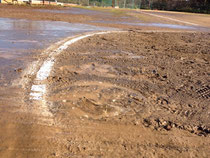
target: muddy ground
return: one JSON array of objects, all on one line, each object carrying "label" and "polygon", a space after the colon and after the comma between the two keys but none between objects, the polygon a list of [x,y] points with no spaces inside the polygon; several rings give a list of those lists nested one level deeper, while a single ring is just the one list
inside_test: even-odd
[{"label": "muddy ground", "polygon": [[[0,17],[15,18],[21,18],[33,20],[50,20],[93,24],[99,26],[108,26],[127,30],[124,32],[93,36],[77,42],[56,57],[56,62],[52,72],[45,82],[48,88],[44,101],[33,101],[28,99],[31,88],[28,83],[20,82],[21,78],[30,83],[39,83],[34,81],[37,71],[33,76],[27,75],[27,69],[33,69],[29,66],[25,69],[12,68],[11,76],[18,75],[17,80],[12,81],[12,84],[0,87],[0,157],[33,158],[41,157],[45,158],[88,157],[200,157],[209,157],[210,143],[210,125],[209,121],[210,113],[209,105],[210,89],[209,81],[210,41],[210,33],[206,32],[187,31],[176,29],[141,26],[133,26],[109,23],[112,21],[123,22],[127,16],[131,22],[139,19],[145,22],[160,22],[174,24],[180,23],[143,14],[138,15],[131,12],[127,14],[117,11],[104,11],[97,15],[93,12],[85,11],[80,14],[75,10],[71,13],[62,12],[67,8],[57,7],[40,7],[0,5]],[[184,18],[177,15],[179,20],[185,20],[191,18],[189,22],[196,22],[201,26],[209,26],[204,24],[209,17],[203,16],[199,22],[199,14],[194,19],[192,14]],[[48,55],[38,52],[23,59],[31,62],[38,60],[44,62]],[[109,21],[102,23],[97,21],[99,20]]]},{"label": "muddy ground", "polygon": [[[125,29],[133,29],[154,30],[174,30],[173,28],[167,27],[159,27],[147,25],[147,23],[155,23],[178,25],[189,26],[184,22],[188,22],[194,24],[196,30],[205,29],[209,30],[210,24],[209,26],[210,17],[209,15],[201,14],[184,13],[164,12],[140,10],[122,9],[101,8],[89,8],[81,7],[75,8],[69,7],[49,6],[45,6],[13,5],[4,5],[0,4],[0,17],[8,18],[27,19],[32,20],[47,21],[45,20],[52,21],[63,21],[71,23],[76,23],[91,24],[97,26],[101,26],[118,28]],[[141,25],[139,26],[135,24],[136,22],[141,23],[146,23],[145,25]],[[176,30],[193,30],[191,29],[181,29],[177,28]],[[162,16],[166,18],[164,18],[153,16],[153,14],[158,16]],[[172,20],[174,17],[176,20]]]},{"label": "muddy ground", "polygon": [[33,6],[35,7],[28,6],[22,5],[24,6],[12,5],[4,5],[0,4],[0,17],[9,18],[27,19],[34,20],[44,20],[57,21],[76,22],[80,22],[92,19],[88,16],[75,14],[70,16],[67,14],[63,13],[59,14],[59,13],[46,12],[42,12],[42,10],[48,10],[46,9],[53,10],[62,10],[66,9],[64,7],[50,6]]},{"label": "muddy ground", "polygon": [[[71,138],[67,144],[69,151],[81,156],[106,157],[209,157],[209,149],[210,141],[209,137],[210,129],[209,118],[210,120],[209,109],[210,88],[209,86],[210,34],[198,33],[146,33],[131,31],[127,33],[118,33],[106,35],[101,35],[83,40],[74,45],[59,56],[55,68],[54,75],[48,78],[50,90],[49,100],[55,102],[55,108],[53,111],[61,124],[67,127],[74,125],[76,131],[71,134]],[[77,128],[76,126],[82,124]]]}]

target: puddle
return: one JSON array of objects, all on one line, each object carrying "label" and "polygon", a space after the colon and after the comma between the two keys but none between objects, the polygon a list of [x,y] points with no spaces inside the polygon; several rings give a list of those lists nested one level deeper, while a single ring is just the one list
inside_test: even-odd
[{"label": "puddle", "polygon": [[21,20],[11,19],[6,19],[0,18],[0,26],[1,24],[0,32],[1,36],[0,37],[0,53],[4,52],[8,53],[8,51],[6,51],[8,48],[13,49],[16,51],[19,49],[43,48],[50,42],[54,42],[57,41],[62,38],[84,32],[94,31],[109,30],[108,28],[98,27],[93,26],[89,25],[79,24],[72,24],[65,22],[40,21]]},{"label": "puddle", "polygon": [[41,12],[52,13],[67,14],[87,15],[99,15],[97,14],[106,15],[111,15],[111,13],[101,11],[91,10],[79,8],[67,8],[69,9],[64,9],[60,10],[56,9],[51,10],[49,9],[38,9],[35,11]]},{"label": "puddle", "polygon": [[144,59],[146,57],[142,56],[132,55],[134,56],[130,56],[129,58],[134,59]]},{"label": "puddle", "polygon": [[[5,81],[0,80],[0,86],[3,82],[11,80],[11,74],[14,74],[14,69],[19,68],[19,67],[24,68],[25,64],[28,64],[24,61],[24,57],[25,57],[34,53],[41,52],[43,49],[48,47],[49,45],[67,37],[72,36],[86,32],[97,31],[114,30],[110,28],[91,26],[93,25],[80,24],[54,21],[35,21],[18,19],[0,18],[0,27],[1,25],[0,32],[0,75],[4,77]],[[11,72],[10,76],[8,72]]]},{"label": "puddle", "polygon": [[140,26],[156,27],[166,28],[177,29],[181,29],[194,30],[199,28],[197,27],[192,26],[180,25],[171,24],[157,23],[143,23],[140,21],[133,22],[117,21],[105,21],[100,20],[96,21],[90,21],[93,23],[98,23],[113,24],[121,24],[125,25]]},{"label": "puddle", "polygon": [[[101,11],[91,10],[79,8],[66,8],[68,9],[57,10],[43,9],[45,10],[39,9],[38,9],[35,11],[41,12],[56,13],[71,14],[90,15],[102,15],[103,19],[104,20],[92,21],[91,22],[95,23],[114,24],[119,24],[136,26],[140,26],[157,27],[174,29],[181,29],[192,30],[196,30],[208,32],[210,31],[210,29],[206,27],[195,26],[187,25],[166,24],[162,23],[145,23],[140,20],[135,19],[137,18],[132,18],[127,16],[117,17],[117,18],[112,15],[114,14],[105,11]],[[110,17],[110,16],[114,19],[113,21],[105,20],[104,19],[109,19]],[[187,21],[186,24],[188,24]],[[137,13],[139,12],[134,12]],[[156,14],[158,14],[157,12]],[[179,21],[178,19],[177,21]],[[123,20],[125,21],[122,21]]]},{"label": "puddle", "polygon": [[122,22],[122,24],[130,25],[139,26],[143,26],[158,27],[168,28],[175,29],[188,29],[193,30],[197,28],[192,26],[179,25],[171,24],[157,23],[130,23]]}]

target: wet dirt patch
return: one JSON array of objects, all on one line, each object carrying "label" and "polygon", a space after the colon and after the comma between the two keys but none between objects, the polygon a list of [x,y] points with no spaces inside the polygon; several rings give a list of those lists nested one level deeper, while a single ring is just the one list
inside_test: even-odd
[{"label": "wet dirt patch", "polygon": [[[68,150],[64,152],[67,154],[73,151],[76,155],[88,155],[90,151],[94,156],[99,154],[94,148],[103,148],[100,153],[107,156],[112,153],[110,150],[115,149],[117,141],[112,136],[119,138],[123,143],[118,143],[115,153],[118,156],[130,157],[132,155],[138,155],[139,150],[142,151],[139,157],[147,155],[151,150],[158,154],[153,156],[158,158],[161,154],[185,156],[186,153],[199,156],[208,155],[208,150],[204,145],[210,144],[209,137],[209,109],[208,105],[209,99],[200,97],[200,96],[208,94],[208,81],[209,38],[209,34],[201,33],[146,33],[134,31],[106,35],[100,35],[84,39],[72,45],[58,56],[53,72],[47,79],[49,89],[49,93],[46,99],[52,102],[54,108],[51,109],[56,117],[58,124],[62,124],[63,127],[74,127],[75,133],[73,132],[67,144]],[[203,152],[198,152],[191,144],[197,144]],[[84,141],[88,141],[89,149]],[[85,147],[77,150],[77,146]],[[106,140],[106,147],[104,147],[104,140]],[[140,56],[135,59],[131,56]],[[91,137],[86,133],[91,132]],[[72,142],[78,142],[72,146]]]},{"label": "wet dirt patch", "polygon": [[[209,82],[208,78],[209,70],[209,34],[201,33],[146,33],[131,30],[127,33],[91,37],[73,44],[70,48],[60,54],[56,60],[54,69],[44,82],[37,81],[33,82],[33,86],[27,92],[27,97],[23,88],[15,90],[6,86],[0,86],[0,127],[2,132],[0,136],[0,156],[6,157],[124,157],[169,157],[209,157],[209,106],[209,98],[204,97],[209,93],[208,88]],[[10,6],[4,7],[0,6],[1,10],[0,15],[2,16],[40,20],[89,21],[94,19],[86,16],[61,13],[42,13],[35,11],[31,11],[32,7]],[[42,84],[49,86],[49,95],[44,97],[44,100],[38,100],[28,101],[29,92],[39,92],[43,90]],[[36,71],[48,57],[48,53],[40,55],[38,51],[36,58],[21,58],[21,61],[29,61],[40,60]],[[8,39],[13,45],[22,47],[24,43],[29,44],[35,44],[37,40],[29,39],[24,39],[28,35],[16,42],[12,39]],[[14,52],[13,56],[5,55],[2,49],[0,66],[14,61],[4,59],[15,59],[19,54]],[[16,75],[25,70],[22,66],[18,67],[14,65],[12,73]],[[36,76],[26,74],[26,78],[32,81]],[[26,29],[23,25],[17,24],[17,30]],[[111,21],[116,18],[100,15],[103,20],[104,16]],[[46,36],[47,32],[40,30],[42,37]],[[2,31],[0,38],[5,38],[4,31]],[[7,79],[1,73],[1,77],[5,82]],[[50,33],[53,28],[47,27]],[[2,66],[0,71],[7,70]],[[56,32],[62,31],[63,27]],[[148,26],[143,29],[148,30]],[[131,26],[127,25],[126,29]],[[26,34],[30,35],[30,31]]]},{"label": "wet dirt patch", "polygon": [[77,74],[88,74],[102,76],[114,77],[116,72],[116,71],[112,66],[104,64],[105,65],[103,65],[96,63],[91,63],[87,64],[81,65],[78,67],[72,67],[74,66],[66,67],[61,67],[59,68],[63,71],[66,71],[71,72]]},{"label": "wet dirt patch", "polygon": [[[111,35],[98,36],[95,38],[90,38],[83,41],[70,48],[60,56],[55,71],[55,76],[50,77],[49,80],[53,93],[57,93],[56,88],[63,87],[64,96],[69,96],[65,94],[65,87],[69,87],[69,84],[73,85],[80,81],[88,84],[90,81],[95,82],[101,82],[103,88],[103,83],[107,83],[133,90],[142,95],[147,100],[136,102],[127,96],[130,94],[125,94],[117,106],[128,107],[133,110],[134,114],[130,117],[126,113],[124,116],[128,122],[139,117],[151,119],[161,118],[178,124],[189,125],[195,124],[199,125],[201,120],[205,126],[208,126],[208,112],[203,109],[209,108],[206,106],[209,90],[207,86],[197,90],[198,82],[208,83],[206,66],[209,64],[207,60],[209,56],[207,52],[209,51],[208,40],[209,34],[179,33],[143,33],[133,32]],[[92,94],[92,96],[100,96],[100,90],[96,91],[89,84],[84,92],[80,92],[78,87],[79,94],[90,100],[94,98],[88,98],[85,94]],[[109,88],[103,91],[110,95],[117,105],[119,96],[125,92],[114,93],[115,89]],[[74,104],[82,104],[81,107],[85,109],[85,101],[83,100]],[[197,99],[198,93],[205,98],[202,102]],[[110,105],[109,99],[99,104],[101,105]],[[88,47],[80,47],[89,41]],[[138,106],[144,108],[140,110],[135,110]],[[109,75],[111,70],[114,76]],[[176,43],[171,37],[176,38]],[[95,97],[94,103],[98,102]],[[207,37],[204,40],[202,36]],[[165,41],[166,37],[169,40]],[[79,55],[75,52],[80,52]],[[194,37],[192,42],[192,37]]]},{"label": "wet dirt patch", "polygon": [[[140,110],[144,105],[144,101],[142,100],[146,99],[140,94],[139,93],[132,90],[127,89],[105,82],[81,81],[75,83],[71,86],[66,89],[58,89],[53,92],[53,93],[57,94],[50,97],[53,101],[55,98],[59,98],[58,100],[62,102],[66,103],[73,108],[77,108],[81,110],[82,111],[84,116],[96,119],[100,119],[106,117],[112,117],[120,115],[125,115],[123,114],[130,115],[135,114],[135,111],[140,111]],[[138,104],[137,108],[134,106]],[[134,107],[134,109],[131,108]]]}]

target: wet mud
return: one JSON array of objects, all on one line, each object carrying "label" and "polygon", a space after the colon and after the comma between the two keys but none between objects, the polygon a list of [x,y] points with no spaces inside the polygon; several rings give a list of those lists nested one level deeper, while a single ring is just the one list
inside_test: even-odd
[{"label": "wet mud", "polygon": [[[75,130],[81,134],[72,133],[72,137],[71,142],[67,143],[68,149],[67,153],[75,153],[76,155],[85,156],[89,155],[110,157],[112,154],[118,157],[162,157],[166,156],[177,157],[177,154],[182,157],[188,157],[189,154],[196,157],[208,157],[208,147],[210,142],[209,135],[210,131],[209,118],[209,60],[209,53],[210,49],[209,44],[210,35],[207,33],[146,33],[135,31],[131,31],[127,33],[116,33],[104,35],[98,35],[78,42],[59,55],[54,71],[48,79],[49,89],[49,93],[47,99],[53,103],[55,108],[51,111],[65,128],[78,123],[85,123]],[[141,136],[146,132],[148,134],[144,143]],[[90,136],[86,133],[87,127],[92,136]],[[196,144],[193,148],[190,144]],[[109,133],[105,130],[110,128]],[[74,149],[78,147],[83,147],[80,149]],[[137,130],[129,131],[134,128]],[[165,135],[164,139],[160,139]],[[205,141],[201,140],[205,137]],[[199,151],[194,148],[199,148]],[[140,136],[135,137],[136,134]]]},{"label": "wet mud", "polygon": [[[150,30],[175,30],[173,29],[182,30],[205,31],[210,31],[209,26],[207,21],[210,19],[208,15],[197,15],[181,13],[176,13],[178,14],[172,13],[160,12],[138,11],[140,10],[134,11],[126,9],[116,10],[104,8],[78,8],[67,7],[45,6],[40,7],[38,6],[31,7],[29,6],[16,6],[0,5],[0,17],[13,18],[44,21],[42,20],[53,21],[63,21],[73,23],[80,23],[93,25],[107,27],[121,28],[123,29],[134,28]],[[178,15],[178,19],[174,21],[169,19],[175,19]],[[162,16],[165,18],[155,17],[157,16]],[[190,25],[195,23],[197,25]]]},{"label": "wet mud", "polygon": [[[0,33],[0,147],[0,157],[34,158],[41,157],[59,158],[68,157],[195,157],[210,157],[209,152],[210,141],[209,136],[209,69],[210,35],[208,31],[201,33],[201,27],[208,27],[205,22],[208,17],[196,14],[197,21],[193,20],[193,16],[187,15],[192,23],[197,22],[199,27],[185,24],[125,10],[121,12],[106,9],[102,11],[48,6],[20,6],[0,5],[0,21],[2,29]],[[71,39],[72,35],[93,31],[116,30],[116,28],[130,31],[100,35],[96,35],[82,39],[78,36],[79,40],[67,47],[64,43]],[[49,59],[53,64],[49,67],[43,64]],[[187,16],[182,17],[170,17],[188,21]]]}]

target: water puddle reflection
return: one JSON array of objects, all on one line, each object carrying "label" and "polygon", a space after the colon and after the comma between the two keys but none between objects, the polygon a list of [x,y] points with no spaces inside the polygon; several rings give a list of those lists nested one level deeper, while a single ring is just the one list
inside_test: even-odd
[{"label": "water puddle reflection", "polygon": [[132,22],[124,21],[105,21],[99,20],[97,21],[90,21],[93,23],[98,23],[113,24],[121,24],[126,25],[137,26],[141,26],[156,27],[166,28],[175,29],[179,29],[194,30],[200,28],[198,27],[193,26],[181,25],[170,24],[158,23],[144,23],[141,21]]},{"label": "water puddle reflection", "polygon": [[[21,61],[25,56],[33,54],[46,48],[51,44],[56,42],[63,38],[86,32],[97,31],[112,30],[111,28],[99,27],[83,24],[72,23],[53,21],[35,21],[19,19],[0,18],[0,74],[0,78],[11,80],[11,76],[4,72],[9,72],[13,73],[15,68],[24,67],[24,64],[28,63]],[[4,81],[0,80],[0,84]],[[6,67],[7,71],[4,71]]]},{"label": "water puddle reflection", "polygon": [[51,13],[66,14],[70,14],[85,15],[96,15],[100,14],[104,16],[105,15],[111,15],[111,13],[103,11],[99,11],[86,9],[78,8],[69,8],[65,9],[59,9],[61,10],[57,9],[38,9],[35,11],[47,13]]}]

